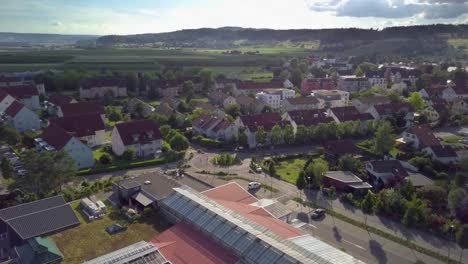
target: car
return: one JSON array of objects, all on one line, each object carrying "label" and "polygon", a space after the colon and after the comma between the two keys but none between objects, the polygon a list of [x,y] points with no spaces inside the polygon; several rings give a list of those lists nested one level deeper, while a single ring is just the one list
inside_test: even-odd
[{"label": "car", "polygon": [[320,209],[315,209],[311,214],[311,219],[318,219],[324,216],[325,216],[326,211],[325,210],[325,209],[318,208]]},{"label": "car", "polygon": [[113,225],[109,226],[105,229],[107,233],[111,235],[119,233],[124,231],[128,228],[123,226],[122,226],[118,224],[111,224]]},{"label": "car", "polygon": [[259,188],[261,187],[261,183],[257,182],[250,182],[248,185],[248,189],[250,190],[254,190]]},{"label": "car", "polygon": [[21,170],[17,170],[16,173],[18,176],[22,176],[26,175],[26,170],[24,169],[19,169]]},{"label": "car", "polygon": [[260,167],[256,167],[255,171],[258,173],[261,173],[262,172],[262,168]]}]

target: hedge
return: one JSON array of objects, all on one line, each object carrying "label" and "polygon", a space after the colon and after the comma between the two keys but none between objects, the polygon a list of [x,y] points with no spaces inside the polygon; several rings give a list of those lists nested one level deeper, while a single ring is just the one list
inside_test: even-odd
[{"label": "hedge", "polygon": [[136,161],[131,163],[119,165],[112,165],[103,167],[86,169],[85,170],[81,170],[76,174],[79,176],[83,176],[102,173],[107,172],[111,172],[121,170],[130,169],[149,166],[163,164],[176,161],[182,159],[185,153],[183,152],[179,152],[175,153],[171,153],[156,159],[140,161]]},{"label": "hedge", "polygon": [[204,137],[199,135],[193,138],[192,141],[200,145],[207,147],[220,147],[225,146],[225,142],[223,141],[207,138]]}]

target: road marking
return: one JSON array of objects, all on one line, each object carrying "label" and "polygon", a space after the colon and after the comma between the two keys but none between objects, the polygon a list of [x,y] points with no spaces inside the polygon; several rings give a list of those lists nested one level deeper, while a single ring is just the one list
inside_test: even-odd
[{"label": "road marking", "polygon": [[352,245],[363,250],[365,250],[365,248],[360,246],[356,244],[351,242],[344,239],[342,239],[342,241]]}]

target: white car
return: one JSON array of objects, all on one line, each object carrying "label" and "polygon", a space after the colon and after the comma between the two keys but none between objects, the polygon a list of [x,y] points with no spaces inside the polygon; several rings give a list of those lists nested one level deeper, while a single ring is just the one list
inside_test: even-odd
[{"label": "white car", "polygon": [[262,172],[262,168],[260,167],[256,167],[255,171],[258,173],[261,173]]},{"label": "white car", "polygon": [[257,189],[261,187],[261,183],[257,182],[250,182],[248,185],[248,189],[251,190]]}]

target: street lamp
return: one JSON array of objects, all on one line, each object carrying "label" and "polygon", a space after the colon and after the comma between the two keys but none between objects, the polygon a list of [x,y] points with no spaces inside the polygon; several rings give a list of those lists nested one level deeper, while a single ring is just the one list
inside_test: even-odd
[{"label": "street lamp", "polygon": [[[454,225],[450,225],[448,230],[449,232],[449,240],[451,243],[452,237],[452,235],[455,229]],[[450,264],[451,260],[450,262],[450,249],[451,245],[449,243],[448,248],[448,263]]]},{"label": "street lamp", "polygon": [[[307,200],[306,198],[307,202],[309,198],[308,195],[309,193],[310,195],[310,185],[311,177],[309,176],[307,177],[308,181],[308,184],[307,189],[306,196]],[[309,211],[309,215],[311,211],[311,209],[309,205],[308,205]]]}]

